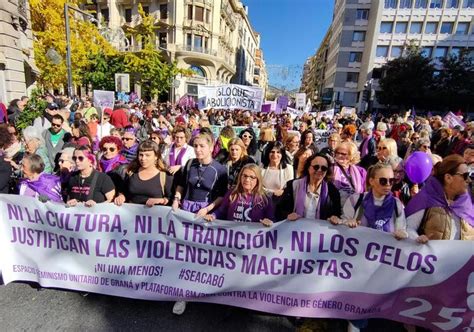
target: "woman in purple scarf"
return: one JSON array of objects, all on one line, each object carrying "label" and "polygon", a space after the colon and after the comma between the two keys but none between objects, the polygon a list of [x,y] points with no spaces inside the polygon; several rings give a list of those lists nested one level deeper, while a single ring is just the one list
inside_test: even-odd
[{"label": "woman in purple scarf", "polygon": [[437,164],[434,169],[434,175],[428,179],[423,187],[418,194],[411,199],[405,211],[410,234],[415,236],[420,235],[417,240],[422,243],[426,243],[429,240],[474,240],[474,210],[471,198],[468,192],[468,186],[471,181],[469,175],[468,167],[462,157],[458,155],[450,155]]},{"label": "woman in purple scarf", "polygon": [[341,203],[343,206],[348,197],[355,193],[362,194],[365,190],[366,170],[356,165],[360,160],[359,153],[356,145],[351,142],[343,142],[336,147],[335,152],[335,161],[333,183],[340,193],[341,199]]},{"label": "woman in purple scarf", "polygon": [[61,187],[61,182],[58,176],[43,173],[45,166],[44,162],[40,156],[35,154],[28,154],[24,156],[21,166],[24,178],[20,183],[19,188],[19,194],[22,195],[32,197],[37,197],[43,201],[50,200],[54,202],[62,202]]},{"label": "woman in purple scarf", "polygon": [[327,220],[334,216],[341,217],[341,205],[339,192],[333,184],[328,181],[332,173],[332,166],[327,155],[321,154],[317,154],[308,158],[305,162],[302,177],[288,182],[277,210],[277,220],[281,219],[296,220],[300,218],[318,219]]},{"label": "woman in purple scarf", "polygon": [[122,141],[118,137],[112,136],[106,136],[101,139],[99,146],[102,155],[98,164],[98,170],[109,175],[113,182],[118,192],[124,192],[124,181],[126,174],[126,169],[128,161],[120,152],[123,147]]},{"label": "woman in purple scarf", "polygon": [[379,163],[369,168],[367,186],[369,190],[367,193],[351,195],[344,205],[342,220],[338,218],[331,218],[330,220],[334,225],[344,224],[352,228],[356,227],[360,225],[385,232],[392,233],[397,240],[404,239],[408,237],[406,222],[403,205],[399,199],[393,196],[391,189],[394,182],[394,174],[391,165]]},{"label": "woman in purple scarf", "polygon": [[260,169],[256,164],[248,164],[243,166],[237,181],[237,185],[234,189],[230,189],[224,197],[222,202],[218,209],[213,213],[209,214],[204,217],[208,222],[217,219],[229,220],[239,222],[259,222],[268,227],[273,224],[274,216],[274,211],[271,198],[266,195],[262,183],[262,179]]}]

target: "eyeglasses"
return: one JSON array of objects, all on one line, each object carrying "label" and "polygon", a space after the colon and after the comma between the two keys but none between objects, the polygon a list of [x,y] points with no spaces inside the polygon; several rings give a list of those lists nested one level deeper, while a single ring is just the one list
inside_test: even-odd
[{"label": "eyeglasses", "polygon": [[388,147],[384,146],[378,146],[377,149],[377,150],[381,151],[379,150],[388,150]]},{"label": "eyeglasses", "polygon": [[110,152],[115,152],[116,150],[116,148],[114,147],[108,147],[110,148],[105,147],[101,149],[103,150],[101,151],[105,152],[109,151]]},{"label": "eyeglasses", "polygon": [[62,124],[52,123],[51,126],[54,127],[59,128],[63,125]]},{"label": "eyeglasses", "polygon": [[315,164],[317,165],[311,165],[311,166],[314,170],[315,171],[319,171],[321,169],[322,172],[327,172],[328,168],[327,166],[323,165]]},{"label": "eyeglasses", "polygon": [[81,163],[82,162],[86,159],[84,156],[78,156],[80,157],[73,156],[72,159],[75,163],[78,159]]},{"label": "eyeglasses", "polygon": [[467,181],[470,177],[470,173],[468,172],[463,173],[457,172],[459,173],[455,173],[454,175],[458,175],[463,176],[461,177],[465,180],[463,181]]},{"label": "eyeglasses", "polygon": [[335,151],[335,155],[346,157],[348,156],[348,153],[336,152]]},{"label": "eyeglasses", "polygon": [[135,138],[125,137],[123,137],[122,140],[127,141],[135,140]]},{"label": "eyeglasses", "polygon": [[242,174],[242,178],[245,179],[256,180],[257,178],[257,176],[249,175],[246,174]]},{"label": "eyeglasses", "polygon": [[385,186],[389,184],[391,187],[394,184],[395,180],[394,178],[388,178],[380,177],[382,178],[378,178],[378,181],[380,185]]}]

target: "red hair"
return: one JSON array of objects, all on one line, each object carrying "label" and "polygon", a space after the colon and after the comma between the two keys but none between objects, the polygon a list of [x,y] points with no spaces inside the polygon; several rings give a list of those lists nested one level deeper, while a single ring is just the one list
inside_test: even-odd
[{"label": "red hair", "polygon": [[121,150],[123,146],[122,140],[119,138],[115,136],[106,136],[102,138],[99,144],[99,148],[102,150],[104,145],[108,143],[115,144],[118,150]]}]

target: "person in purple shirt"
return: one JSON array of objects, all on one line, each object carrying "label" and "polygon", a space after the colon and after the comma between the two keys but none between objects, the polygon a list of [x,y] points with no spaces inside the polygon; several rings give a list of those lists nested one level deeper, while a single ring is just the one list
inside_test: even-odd
[{"label": "person in purple shirt", "polygon": [[272,201],[265,193],[262,183],[262,179],[260,169],[256,164],[248,164],[244,166],[239,174],[237,185],[234,189],[230,189],[224,197],[222,202],[218,209],[213,213],[209,214],[204,217],[208,222],[217,219],[229,220],[239,222],[259,222],[268,227],[273,224],[274,216],[274,210]]}]

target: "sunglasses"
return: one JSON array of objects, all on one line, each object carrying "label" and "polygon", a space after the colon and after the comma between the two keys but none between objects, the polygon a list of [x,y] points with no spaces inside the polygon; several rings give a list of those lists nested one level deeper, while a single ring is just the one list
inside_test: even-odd
[{"label": "sunglasses", "polygon": [[245,134],[241,136],[243,137],[241,138],[245,138],[252,139],[253,137],[253,136]]},{"label": "sunglasses", "polygon": [[311,166],[314,170],[315,171],[319,171],[321,169],[322,172],[327,172],[328,168],[327,166],[317,164],[315,165],[311,165]]},{"label": "sunglasses", "polygon": [[394,178],[388,178],[380,177],[382,178],[378,178],[378,181],[380,185],[385,186],[389,184],[391,187],[394,184],[395,180]]},{"label": "sunglasses", "polygon": [[105,146],[102,150],[103,152],[107,152],[107,151],[111,152],[115,152],[116,150],[116,148],[115,147],[111,147],[107,148]]},{"label": "sunglasses", "polygon": [[250,175],[242,174],[242,178],[245,179],[256,180],[257,178],[256,176]]},{"label": "sunglasses", "polygon": [[78,159],[81,163],[82,162],[86,159],[84,156],[78,156],[80,157],[73,156],[72,159],[75,163]]},{"label": "sunglasses", "polygon": [[388,147],[384,146],[378,146],[377,149],[377,150],[381,151],[379,150],[388,150]]},{"label": "sunglasses", "polygon": [[454,175],[459,175],[464,179],[462,180],[467,181],[470,177],[471,174],[469,172],[461,173],[457,172],[459,173],[455,173]]},{"label": "sunglasses", "polygon": [[135,138],[123,137],[122,140],[127,141],[135,140]]},{"label": "sunglasses", "polygon": [[50,125],[53,127],[59,128],[63,125],[61,124],[59,124],[53,123]]}]

